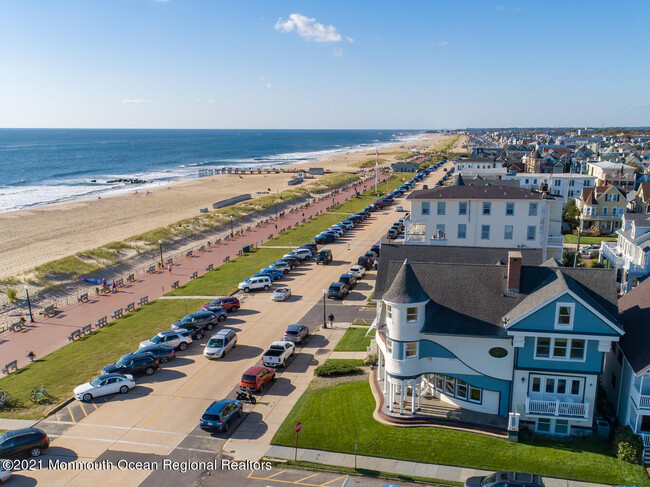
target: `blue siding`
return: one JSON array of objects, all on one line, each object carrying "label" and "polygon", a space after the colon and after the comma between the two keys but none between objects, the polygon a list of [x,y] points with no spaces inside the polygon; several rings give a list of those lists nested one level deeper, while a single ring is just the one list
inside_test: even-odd
[{"label": "blue siding", "polygon": [[586,361],[560,360],[535,359],[535,337],[526,337],[524,347],[520,348],[517,355],[516,367],[520,369],[543,370],[565,372],[580,372],[585,373],[600,374],[602,370],[603,357],[603,353],[598,351],[598,343],[595,339],[587,341],[586,350]]},{"label": "blue siding", "polygon": [[393,359],[396,360],[403,360],[404,358],[404,344],[403,342],[399,342],[393,341]]},{"label": "blue siding", "polygon": [[437,358],[457,358],[453,353],[446,348],[435,342],[427,340],[421,340],[419,343],[419,358],[430,358],[428,357]]},{"label": "blue siding", "polygon": [[[560,334],[565,333],[592,334],[616,336],[619,333],[593,313],[568,294],[564,294],[508,329],[514,331],[544,331],[548,332],[552,331]],[[575,303],[573,326],[572,330],[555,330],[556,303]]]},{"label": "blue siding", "polygon": [[[628,413],[629,405],[631,403],[630,396],[633,386],[633,382],[635,377],[627,360],[624,360],[622,368],[621,377],[617,378],[620,380],[620,393],[617,408],[617,416],[621,424],[623,424]],[[614,398],[613,403],[616,403],[616,398]]]},{"label": "blue siding", "polygon": [[507,416],[509,411],[509,405],[511,381],[506,381],[492,378],[485,376],[470,375],[464,374],[455,375],[456,378],[464,381],[473,386],[488,390],[500,392],[499,407],[499,415],[503,416]]}]

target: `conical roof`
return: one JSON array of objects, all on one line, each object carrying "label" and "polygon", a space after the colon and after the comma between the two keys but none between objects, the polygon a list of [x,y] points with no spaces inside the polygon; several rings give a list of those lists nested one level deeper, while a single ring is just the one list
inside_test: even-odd
[{"label": "conical roof", "polygon": [[459,172],[455,174],[454,179],[453,185],[456,186],[464,186],[465,184],[464,180],[460,172]]},{"label": "conical roof", "polygon": [[412,268],[408,259],[406,259],[400,269],[397,273],[390,287],[382,297],[383,300],[388,302],[405,304],[422,303],[429,301],[430,297],[423,289],[415,273]]}]

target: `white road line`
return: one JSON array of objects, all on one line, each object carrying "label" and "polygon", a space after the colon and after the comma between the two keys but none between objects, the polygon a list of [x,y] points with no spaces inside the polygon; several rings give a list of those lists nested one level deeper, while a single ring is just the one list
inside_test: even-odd
[{"label": "white road line", "polygon": [[[134,428],[121,426],[111,425],[104,425],[88,423],[80,423],[66,422],[63,424],[69,424],[83,426],[114,429],[138,431],[153,433],[158,433],[174,435],[178,435],[187,436],[187,433],[165,431],[161,430],[155,430],[143,428]],[[60,424],[64,422],[47,422],[47,424]]]},{"label": "white road line", "polygon": [[61,437],[69,439],[82,440],[98,441],[102,442],[115,443],[121,443],[134,445],[155,447],[162,448],[167,448],[172,450],[176,449],[199,452],[213,454],[217,455],[218,451],[185,447],[172,447],[168,445],[164,445],[124,440],[119,440],[99,438],[90,438],[86,437],[70,436],[54,435],[50,434],[49,436],[52,438],[57,438]]}]

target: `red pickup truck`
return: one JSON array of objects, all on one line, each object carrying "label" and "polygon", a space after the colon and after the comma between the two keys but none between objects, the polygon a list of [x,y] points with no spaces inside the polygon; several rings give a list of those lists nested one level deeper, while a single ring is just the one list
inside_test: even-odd
[{"label": "red pickup truck", "polygon": [[275,370],[271,368],[258,366],[253,366],[244,373],[240,382],[240,389],[249,392],[263,392],[267,386],[275,377]]}]

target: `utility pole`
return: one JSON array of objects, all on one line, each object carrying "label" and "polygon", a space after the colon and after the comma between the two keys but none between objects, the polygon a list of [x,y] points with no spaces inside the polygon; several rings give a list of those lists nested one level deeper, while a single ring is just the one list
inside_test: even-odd
[{"label": "utility pole", "polygon": [[378,150],[376,147],[376,156],[375,175],[375,193],[377,193],[378,189],[377,190],[378,180]]},{"label": "utility pole", "polygon": [[580,242],[582,230],[582,225],[583,224],[579,223],[578,231],[578,235],[576,251],[574,258],[573,268],[574,266],[574,269],[577,265],[577,262],[580,249]]}]

